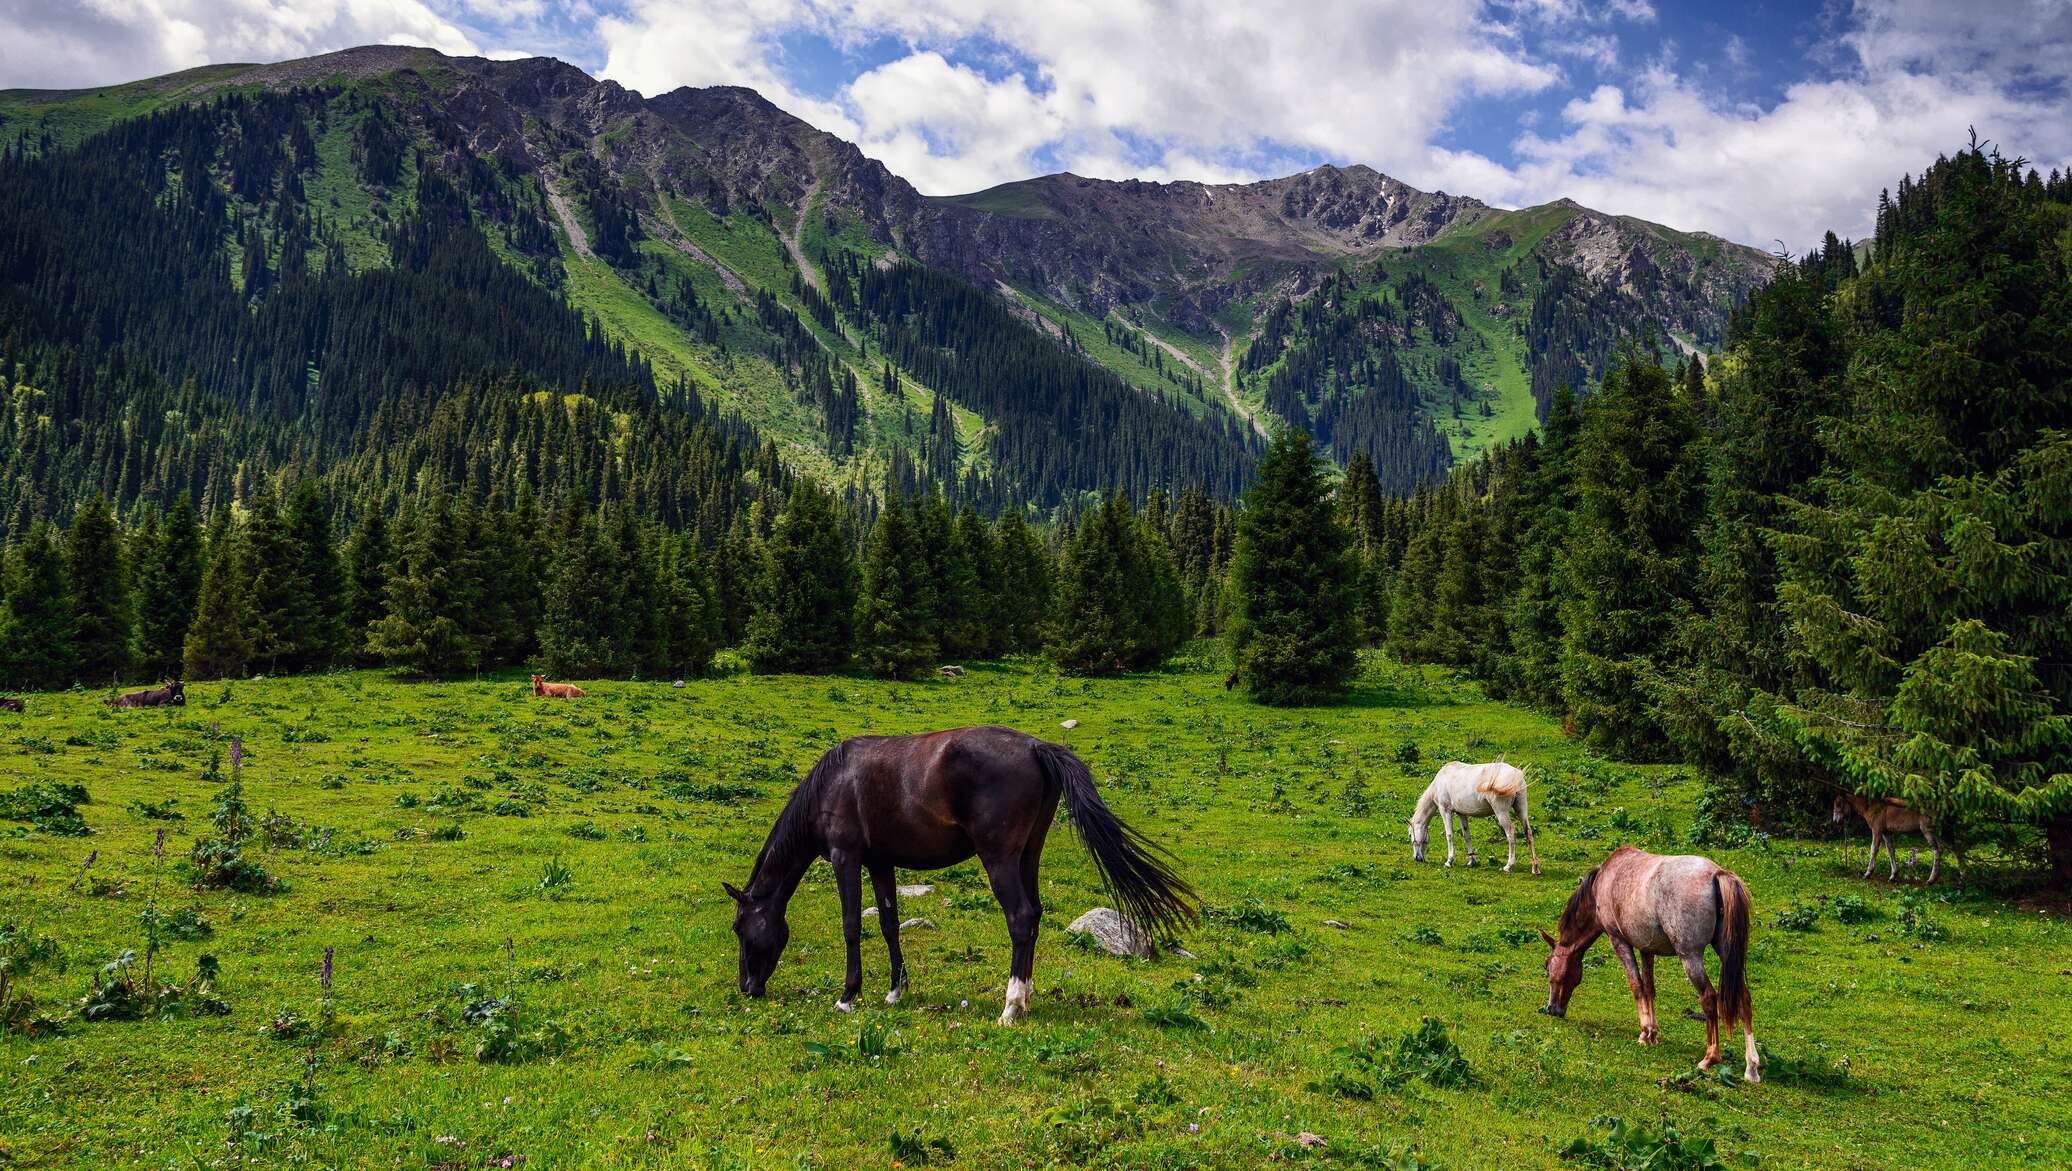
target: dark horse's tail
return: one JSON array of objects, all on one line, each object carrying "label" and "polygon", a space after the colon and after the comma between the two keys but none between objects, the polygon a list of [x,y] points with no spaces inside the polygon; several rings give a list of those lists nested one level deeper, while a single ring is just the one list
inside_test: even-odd
[{"label": "dark horse's tail", "polygon": [[1739,1022],[1744,1029],[1752,1027],[1752,999],[1747,986],[1745,973],[1750,927],[1750,903],[1746,885],[1732,872],[1722,871],[1714,877],[1722,912],[1715,943],[1721,962],[1719,1014],[1721,1020],[1728,1023]]},{"label": "dark horse's tail", "polygon": [[1084,761],[1063,746],[1040,741],[1036,748],[1038,762],[1046,777],[1060,786],[1068,815],[1123,914],[1155,940],[1172,937],[1197,918],[1198,897],[1193,889],[1172,870],[1167,860],[1171,855],[1126,825],[1107,807],[1097,791],[1091,771]]}]

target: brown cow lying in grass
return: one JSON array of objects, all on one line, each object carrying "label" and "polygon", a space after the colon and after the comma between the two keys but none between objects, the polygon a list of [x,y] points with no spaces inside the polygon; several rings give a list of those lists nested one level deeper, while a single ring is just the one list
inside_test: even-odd
[{"label": "brown cow lying in grass", "polygon": [[552,683],[545,681],[543,676],[535,674],[531,677],[535,696],[563,698],[582,698],[586,693],[580,688],[572,684]]},{"label": "brown cow lying in grass", "polygon": [[106,701],[111,707],[131,708],[151,706],[185,706],[184,682],[176,680],[169,680],[160,687],[114,697]]},{"label": "brown cow lying in grass", "polygon": [[[1895,799],[1872,798],[1840,791],[1833,802],[1832,819],[1836,824],[1843,824],[1852,812],[1864,819],[1870,828],[1871,840],[1864,877],[1868,878],[1874,869],[1879,843],[1882,838],[1888,857],[1888,880],[1896,877],[1896,853],[1893,838],[1894,834],[1920,832],[1934,851],[1927,883],[1933,884],[1938,878],[1943,841],[1936,832],[1930,819],[1918,810]],[[1965,869],[1962,850],[1953,841],[1952,848],[1960,877]]]}]

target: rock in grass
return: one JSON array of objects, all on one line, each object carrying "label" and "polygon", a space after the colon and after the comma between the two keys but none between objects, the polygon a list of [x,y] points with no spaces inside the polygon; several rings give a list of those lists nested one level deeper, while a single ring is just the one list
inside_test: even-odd
[{"label": "rock in grass", "polygon": [[1339,920],[1326,918],[1322,921],[1322,925],[1329,928],[1344,930],[1350,929],[1350,924]]},{"label": "rock in grass", "polygon": [[935,886],[926,884],[897,885],[896,890],[899,897],[906,898],[924,897],[934,892]]},{"label": "rock in grass", "polygon": [[899,925],[901,930],[929,930],[936,929],[936,924],[924,917],[914,917],[902,921]]},{"label": "rock in grass", "polygon": [[1075,920],[1067,928],[1068,932],[1090,935],[1103,950],[1112,955],[1148,958],[1154,954],[1153,942],[1137,926],[1116,910],[1106,907],[1094,907]]}]

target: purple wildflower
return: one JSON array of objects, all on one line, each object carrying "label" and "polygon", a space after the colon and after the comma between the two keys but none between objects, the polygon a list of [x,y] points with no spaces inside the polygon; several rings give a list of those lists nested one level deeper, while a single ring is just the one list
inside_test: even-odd
[{"label": "purple wildflower", "polygon": [[231,742],[229,757],[232,768],[237,770],[241,765],[243,753],[240,738],[232,737]]},{"label": "purple wildflower", "polygon": [[320,973],[320,986],[325,995],[330,995],[333,985],[333,948],[327,946],[324,952]]},{"label": "purple wildflower", "polygon": [[96,862],[99,852],[95,849],[90,851],[84,860],[79,872],[71,884],[69,889],[76,891],[80,883],[84,878],[87,871]]},{"label": "purple wildflower", "polygon": [[166,834],[166,829],[162,826],[157,829],[153,851],[154,859],[162,861]]}]

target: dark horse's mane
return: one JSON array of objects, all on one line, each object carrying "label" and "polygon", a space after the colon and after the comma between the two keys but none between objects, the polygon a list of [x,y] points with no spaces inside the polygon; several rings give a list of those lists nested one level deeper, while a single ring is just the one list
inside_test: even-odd
[{"label": "dark horse's mane", "polygon": [[825,753],[796,787],[773,825],[750,874],[749,885],[751,890],[767,868],[780,875],[803,868],[801,855],[814,855],[818,849],[809,839],[808,829],[814,799],[827,778],[847,763],[848,741],[844,740]]},{"label": "dark horse's mane", "polygon": [[1594,885],[1601,867],[1593,867],[1583,878],[1569,900],[1561,916],[1557,931],[1557,938],[1564,942],[1572,941],[1585,935],[1595,936]]}]

